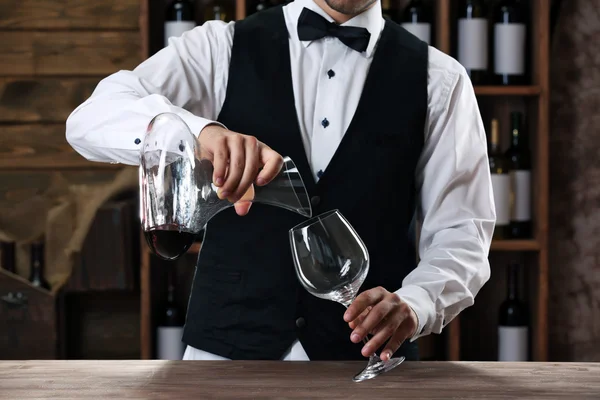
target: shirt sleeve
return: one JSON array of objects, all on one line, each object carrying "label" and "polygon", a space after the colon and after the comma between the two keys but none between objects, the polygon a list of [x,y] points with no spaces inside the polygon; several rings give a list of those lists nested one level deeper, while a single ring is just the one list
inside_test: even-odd
[{"label": "shirt sleeve", "polygon": [[432,48],[430,55],[428,94],[429,101],[424,148],[417,169],[416,181],[419,198],[417,215],[422,224],[419,246],[420,263],[405,279],[403,285],[396,293],[414,310],[418,320],[418,328],[411,341],[431,333],[440,333],[445,326],[464,309],[473,305],[475,296],[490,277],[490,268],[488,258],[496,218],[487,153],[487,141],[474,90],[468,75],[457,61]]},{"label": "shirt sleeve", "polygon": [[66,121],[66,139],[77,152],[90,161],[122,163],[132,165],[139,165],[139,143],[143,136],[151,119],[164,111],[178,114],[188,125],[194,134],[198,135],[205,126],[214,122],[218,116],[225,97],[234,26],[234,22],[209,21],[177,38],[171,38],[167,46],[131,71],[122,70],[103,79],[97,86],[89,99],[74,110]]}]

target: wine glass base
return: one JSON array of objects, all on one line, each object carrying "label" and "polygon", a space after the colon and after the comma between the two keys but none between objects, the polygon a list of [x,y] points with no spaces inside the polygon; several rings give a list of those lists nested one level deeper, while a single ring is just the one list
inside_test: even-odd
[{"label": "wine glass base", "polygon": [[374,378],[385,372],[389,371],[402,363],[406,359],[403,357],[393,358],[387,361],[383,361],[377,356],[372,356],[369,360],[367,367],[353,378],[353,382],[359,382],[370,379]]}]

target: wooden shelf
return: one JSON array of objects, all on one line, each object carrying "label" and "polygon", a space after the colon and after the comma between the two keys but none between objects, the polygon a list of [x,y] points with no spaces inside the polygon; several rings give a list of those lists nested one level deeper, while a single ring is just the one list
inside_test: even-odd
[{"label": "wooden shelf", "polygon": [[496,240],[492,242],[491,249],[493,251],[538,251],[540,248],[540,244],[535,240]]},{"label": "wooden shelf", "polygon": [[[548,293],[548,250],[547,246],[548,184],[548,112],[550,87],[548,78],[549,66],[549,35],[550,7],[547,0],[528,0],[532,10],[531,26],[532,42],[529,66],[532,84],[525,86],[504,86],[484,85],[475,87],[475,94],[479,97],[486,97],[485,102],[490,104],[491,114],[496,115],[522,105],[522,98],[526,98],[527,115],[530,126],[532,151],[535,155],[532,179],[535,190],[532,194],[532,206],[536,215],[534,229],[535,240],[505,240],[493,241],[491,248],[492,257],[502,258],[511,252],[531,253],[525,255],[528,271],[532,277],[532,286],[535,290],[531,297],[533,318],[531,323],[532,339],[531,347],[532,361],[547,361]],[[162,47],[163,38],[161,30],[163,2],[140,0],[142,6],[140,16],[144,55],[149,56]],[[142,257],[142,358],[150,358],[152,353],[152,326],[151,307],[158,291],[151,287],[150,255],[146,249]],[[452,45],[455,27],[454,0],[432,0],[435,10],[435,39],[433,45],[440,50],[452,56]],[[446,329],[446,360],[458,361],[468,353],[460,345],[468,338],[470,315],[458,315]],[[233,0],[236,5],[235,20],[243,19],[246,14],[246,0]],[[194,243],[186,254],[192,257],[200,252],[201,243]],[[485,287],[491,291],[502,290],[494,279]],[[488,348],[495,345],[487,343]],[[489,121],[484,121],[486,127]]]},{"label": "wooden shelf", "polygon": [[[524,107],[530,124],[531,149],[535,157],[532,178],[532,184],[535,189],[532,193],[532,210],[536,216],[534,227],[534,239],[526,240],[500,240],[492,242],[490,256],[496,261],[501,261],[508,252],[524,252],[535,253],[534,258],[524,254],[523,262],[528,269],[531,278],[530,295],[532,317],[531,324],[531,361],[547,361],[548,355],[548,187],[549,180],[548,161],[548,131],[549,95],[550,91],[549,72],[550,6],[547,0],[529,0],[531,18],[530,23],[531,41],[529,69],[533,84],[525,86],[499,86],[487,85],[475,86],[475,93],[479,98],[486,97],[485,102],[490,115],[497,115]],[[482,323],[472,308],[469,312],[457,316],[446,329],[446,358],[451,361],[481,357],[494,358],[493,339],[487,343],[469,343],[470,338],[475,337],[469,331],[476,325]],[[455,1],[450,0],[434,0],[436,11],[436,24],[437,30],[435,46],[442,51],[455,56],[452,51],[452,39],[455,32],[453,9]],[[489,299],[496,299],[498,294],[503,289],[500,285],[501,280],[494,279],[486,285],[485,292]],[[495,328],[493,320],[483,318],[488,333],[492,334]],[[486,351],[480,353],[482,346],[487,346]],[[523,105],[523,98],[527,98],[527,104]],[[461,343],[467,346],[462,350]],[[483,121],[487,125],[490,121]]]},{"label": "wooden shelf", "polygon": [[475,91],[476,95],[483,96],[537,96],[541,94],[541,87],[537,86],[475,86]]},{"label": "wooden shelf", "polygon": [[28,280],[24,278],[19,275],[6,270],[0,268],[0,276],[4,276],[8,279],[14,280],[20,283],[29,289],[37,292],[51,297],[55,297],[58,291],[58,287],[56,290],[48,290],[34,285]]}]

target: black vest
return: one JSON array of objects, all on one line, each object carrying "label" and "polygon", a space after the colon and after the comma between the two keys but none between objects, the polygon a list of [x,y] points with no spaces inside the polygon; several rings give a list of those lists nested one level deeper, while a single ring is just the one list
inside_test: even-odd
[{"label": "black vest", "polygon": [[[427,108],[427,46],[396,24],[386,21],[355,115],[336,152],[318,183],[314,181],[304,150],[295,108],[290,65],[288,33],[281,6],[258,13],[236,24],[226,98],[218,120],[231,130],[254,136],[284,156],[290,156],[301,172],[313,204],[313,216],[337,208],[348,219],[366,244],[371,258],[370,270],[361,290],[382,286],[393,292],[401,287],[404,277],[415,267],[416,259],[410,228],[415,206],[415,168],[422,149]],[[305,291],[296,277],[289,245],[288,230],[306,219],[285,209],[255,203],[247,216],[238,217],[232,207],[218,214],[208,223],[194,279],[183,340],[188,345],[232,359],[279,359],[298,337],[311,360],[365,360],[360,353],[363,344],[355,345],[349,339],[351,331],[343,319],[344,307],[336,303],[316,298]],[[415,358],[414,343],[401,350],[410,360]],[[341,108],[345,99],[338,99]]]}]

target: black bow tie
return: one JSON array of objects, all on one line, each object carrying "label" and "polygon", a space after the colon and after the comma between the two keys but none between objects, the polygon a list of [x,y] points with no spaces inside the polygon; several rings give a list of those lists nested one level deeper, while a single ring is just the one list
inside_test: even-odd
[{"label": "black bow tie", "polygon": [[359,52],[365,51],[369,45],[370,34],[367,29],[358,27],[350,27],[340,26],[332,22],[328,21],[320,15],[304,7],[298,21],[298,33],[300,41],[308,41],[317,40],[327,36],[335,37],[349,47]]}]

